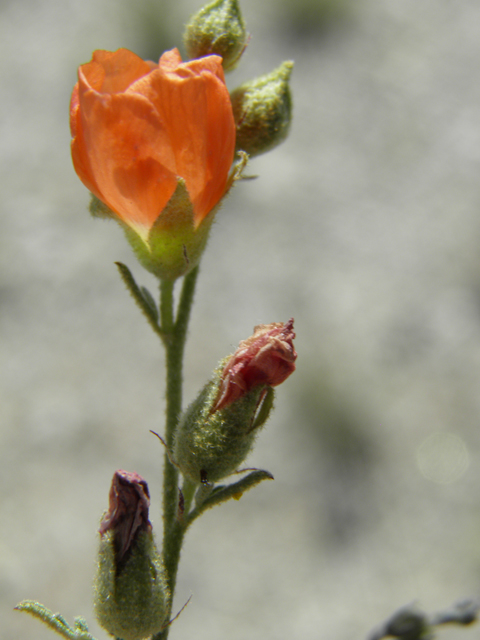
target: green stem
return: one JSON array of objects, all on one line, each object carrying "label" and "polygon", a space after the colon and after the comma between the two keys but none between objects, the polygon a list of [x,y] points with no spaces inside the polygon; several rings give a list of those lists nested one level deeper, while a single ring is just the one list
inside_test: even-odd
[{"label": "green stem", "polygon": [[[160,311],[162,330],[165,336],[164,343],[166,351],[166,417],[165,442],[168,452],[172,451],[175,432],[182,407],[183,359],[185,343],[198,272],[198,267],[185,276],[176,316],[174,316],[173,282],[161,281],[161,290]],[[170,595],[170,610],[173,599],[181,547],[186,528],[186,524],[178,518],[179,497],[178,482],[178,472],[166,452],[164,466],[163,509],[164,528],[163,547],[163,555]],[[155,636],[153,640],[167,640],[169,626]]]}]

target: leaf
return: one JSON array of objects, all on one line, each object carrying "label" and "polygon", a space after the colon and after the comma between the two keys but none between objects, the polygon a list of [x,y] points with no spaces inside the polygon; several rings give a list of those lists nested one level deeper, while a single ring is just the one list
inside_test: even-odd
[{"label": "leaf", "polygon": [[140,288],[137,284],[131,272],[127,266],[120,262],[115,262],[123,281],[136,303],[157,335],[164,339],[165,335],[158,323],[158,310],[152,296],[148,290],[144,287]]},{"label": "leaf", "polygon": [[151,311],[152,315],[155,319],[155,320],[158,325],[159,314],[157,306],[153,297],[149,290],[145,287],[141,285],[140,290],[145,302],[148,306]]},{"label": "leaf", "polygon": [[187,526],[206,510],[231,499],[239,500],[244,492],[255,486],[264,480],[268,479],[272,480],[273,476],[270,472],[258,469],[253,471],[239,481],[229,485],[221,485],[213,489],[207,496],[202,503],[197,505],[195,509],[189,514],[187,521]]},{"label": "leaf", "polygon": [[55,631],[60,635],[69,640],[95,640],[88,630],[87,624],[83,618],[75,618],[74,629],[69,626],[63,616],[57,613],[54,613],[41,604],[37,602],[29,600],[24,600],[15,607],[15,610],[23,611],[28,613],[40,620]]}]

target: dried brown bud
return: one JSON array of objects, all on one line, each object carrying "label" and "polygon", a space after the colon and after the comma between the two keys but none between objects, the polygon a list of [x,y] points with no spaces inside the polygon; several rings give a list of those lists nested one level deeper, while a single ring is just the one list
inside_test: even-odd
[{"label": "dried brown bud", "polygon": [[223,369],[217,399],[211,411],[217,411],[226,407],[255,387],[262,385],[273,387],[282,383],[295,369],[295,361],[297,356],[293,344],[294,335],[292,318],[286,323],[274,323],[256,326],[252,336],[242,341]]},{"label": "dried brown bud", "polygon": [[158,633],[163,629],[168,613],[169,594],[164,567],[153,538],[152,527],[148,519],[149,493],[146,481],[136,473],[117,470],[113,477],[109,498],[109,509],[102,521],[100,529],[101,538],[99,548],[94,594],[94,607],[98,622],[112,636],[126,640],[142,640]]},{"label": "dried brown bud", "polygon": [[122,559],[130,548],[138,531],[151,531],[152,527],[148,518],[150,500],[148,487],[146,482],[139,474],[118,469],[113,476],[109,497],[109,509],[102,520],[99,531],[102,536],[108,531],[113,531],[115,535],[115,545],[117,557],[117,561]]}]

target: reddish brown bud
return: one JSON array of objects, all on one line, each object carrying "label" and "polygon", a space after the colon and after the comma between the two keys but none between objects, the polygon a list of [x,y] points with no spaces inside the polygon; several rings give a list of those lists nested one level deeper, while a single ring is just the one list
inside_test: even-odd
[{"label": "reddish brown bud", "polygon": [[117,561],[122,559],[130,548],[133,541],[138,531],[151,531],[152,527],[148,515],[150,501],[147,483],[141,476],[134,472],[129,472],[122,470],[117,470],[113,477],[109,497],[109,509],[102,520],[99,531],[102,536],[108,531],[113,531],[115,535],[115,546],[117,557]]},{"label": "reddish brown bud", "polygon": [[272,387],[279,385],[295,370],[295,361],[297,356],[293,344],[294,335],[292,318],[286,323],[274,323],[256,326],[253,335],[247,339],[242,341],[223,369],[217,398],[212,411],[223,409],[257,386],[264,385]]}]

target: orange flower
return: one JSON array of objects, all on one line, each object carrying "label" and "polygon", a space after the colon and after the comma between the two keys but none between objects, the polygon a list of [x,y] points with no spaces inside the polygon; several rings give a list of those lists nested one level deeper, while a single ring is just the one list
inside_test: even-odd
[{"label": "orange flower", "polygon": [[[70,114],[73,164],[78,175],[87,188],[110,209],[112,214],[147,245],[151,242],[151,229],[162,224],[161,215],[177,189],[181,178],[192,207],[191,222],[195,231],[221,199],[230,185],[229,174],[233,162],[235,143],[235,127],[229,93],[225,84],[221,57],[213,55],[183,63],[177,49],[164,53],[157,64],[145,61],[126,49],[121,49],[115,52],[95,51],[91,62],[79,67],[77,83],[72,94]],[[168,224],[172,227],[171,216]]]}]

